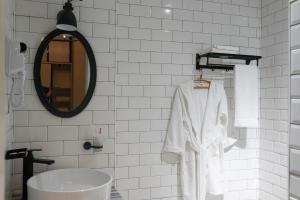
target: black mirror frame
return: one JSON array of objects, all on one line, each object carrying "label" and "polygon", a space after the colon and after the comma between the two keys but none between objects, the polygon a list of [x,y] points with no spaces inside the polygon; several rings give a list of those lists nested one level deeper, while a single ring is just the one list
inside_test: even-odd
[{"label": "black mirror frame", "polygon": [[[51,113],[56,116],[64,118],[70,118],[75,116],[84,110],[90,101],[93,96],[96,85],[97,77],[97,67],[95,57],[92,49],[89,43],[83,35],[77,31],[67,31],[56,29],[51,32],[44,38],[39,47],[37,51],[34,63],[34,82],[36,91],[39,98],[44,107]],[[89,85],[86,96],[83,100],[80,105],[73,110],[69,112],[62,112],[51,106],[47,101],[42,90],[40,72],[42,59],[44,52],[48,45],[51,40],[61,34],[68,34],[74,36],[82,43],[85,48],[86,52],[88,56],[90,67],[90,78]]]}]

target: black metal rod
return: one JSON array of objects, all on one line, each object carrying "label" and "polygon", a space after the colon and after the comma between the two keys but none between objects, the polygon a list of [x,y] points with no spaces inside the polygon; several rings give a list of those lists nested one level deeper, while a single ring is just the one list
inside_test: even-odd
[{"label": "black metal rod", "polygon": [[226,71],[233,70],[234,68],[234,66],[232,65],[215,65],[212,64],[208,65],[199,65],[199,67],[198,65],[199,69],[204,69],[219,70],[228,70]]},{"label": "black metal rod", "polygon": [[236,54],[224,53],[217,53],[211,52],[209,53],[208,53],[200,55],[202,57],[219,58],[225,59],[229,59],[246,60],[255,60],[263,58],[261,56],[251,55]]}]

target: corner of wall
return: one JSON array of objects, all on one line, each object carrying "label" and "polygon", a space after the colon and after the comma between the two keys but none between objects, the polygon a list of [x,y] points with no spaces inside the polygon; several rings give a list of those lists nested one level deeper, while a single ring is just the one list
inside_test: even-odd
[{"label": "corner of wall", "polygon": [[288,24],[288,0],[262,0],[262,16],[261,21],[262,25],[261,40],[261,53],[263,57],[260,67],[260,119],[261,123],[260,134],[260,167],[259,177],[260,181],[259,194],[261,200],[269,200],[273,199],[284,200],[288,198],[288,145],[289,103],[289,73]]},{"label": "corner of wall", "polygon": [[[12,148],[13,138],[14,137],[13,130],[13,110],[11,110],[9,104],[8,100],[9,96],[9,88],[11,84],[11,80],[5,75],[5,69],[2,70],[4,70],[3,75],[4,83],[5,81],[5,86],[4,91],[5,89],[5,95],[3,104],[4,112],[4,122],[5,140],[4,138],[5,146],[5,150]],[[3,1],[5,6],[4,19],[4,37],[13,38],[14,36],[14,24],[15,0],[6,0],[4,1]],[[5,161],[5,184],[3,184],[5,189],[5,200],[10,200],[11,198],[11,188],[10,190],[12,183],[12,161]]]}]

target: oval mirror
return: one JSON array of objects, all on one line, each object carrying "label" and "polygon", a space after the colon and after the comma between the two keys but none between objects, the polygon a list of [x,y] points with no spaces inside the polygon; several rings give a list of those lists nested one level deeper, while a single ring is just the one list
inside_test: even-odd
[{"label": "oval mirror", "polygon": [[82,111],[88,104],[93,95],[96,83],[96,63],[94,55],[90,45],[83,35],[76,31],[69,32],[56,29],[50,33],[44,38],[39,47],[35,58],[34,67],[34,77],[35,87],[40,100],[47,110],[53,114],[60,117],[73,117]]}]

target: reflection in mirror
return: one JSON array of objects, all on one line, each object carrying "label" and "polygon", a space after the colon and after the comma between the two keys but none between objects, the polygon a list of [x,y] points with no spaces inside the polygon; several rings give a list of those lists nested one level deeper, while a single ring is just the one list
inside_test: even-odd
[{"label": "reflection in mirror", "polygon": [[60,112],[69,112],[77,108],[81,104],[87,93],[90,80],[90,69],[89,60],[84,46],[75,36],[66,34],[60,34],[51,40],[43,53],[40,71],[41,84],[43,95],[48,103],[49,104]]}]

